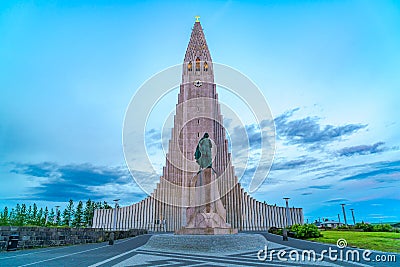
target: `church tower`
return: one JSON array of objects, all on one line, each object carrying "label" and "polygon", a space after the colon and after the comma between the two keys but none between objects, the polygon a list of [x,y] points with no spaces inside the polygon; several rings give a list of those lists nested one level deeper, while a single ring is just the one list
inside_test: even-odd
[{"label": "church tower", "polygon": [[[258,201],[245,192],[235,175],[235,170],[231,163],[231,155],[228,150],[228,143],[219,104],[214,77],[213,65],[211,56],[201,24],[197,18],[192,31],[182,66],[182,76],[174,120],[174,125],[168,145],[168,152],[160,181],[152,194],[141,201],[129,206],[116,209],[103,210],[99,209],[94,212],[93,227],[111,229],[115,222],[118,229],[130,229],[134,228],[147,229],[151,231],[176,231],[187,225],[187,209],[197,201],[193,192],[194,178],[199,170],[199,165],[195,162],[194,155],[198,143],[205,133],[208,133],[213,143],[212,154],[214,158],[212,163],[214,175],[218,190],[218,199],[213,199],[209,201],[217,203],[225,210],[225,221],[233,228],[244,231],[266,230],[271,227],[284,227],[287,220],[285,208]],[[301,208],[290,208],[288,213],[292,223],[303,224],[303,213]]]}]

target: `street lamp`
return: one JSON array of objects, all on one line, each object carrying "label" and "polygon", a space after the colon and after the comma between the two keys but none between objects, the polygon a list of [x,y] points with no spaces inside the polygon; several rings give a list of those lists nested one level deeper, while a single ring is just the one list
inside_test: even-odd
[{"label": "street lamp", "polygon": [[114,219],[113,228],[114,232],[116,230],[117,222],[117,210],[119,206],[118,205],[118,201],[121,199],[117,199],[113,200],[115,202],[114,215]]},{"label": "street lamp", "polygon": [[284,227],[282,235],[283,235],[283,241],[288,241],[288,234],[287,229],[291,224],[291,220],[289,211],[289,207],[288,200],[291,198],[286,197],[282,199],[284,199],[285,200],[286,204],[286,226]]},{"label": "street lamp", "polygon": [[291,225],[291,218],[289,210],[289,206],[288,201],[290,198],[286,197],[282,199],[284,199],[285,200],[286,204],[286,216],[287,218],[286,223],[287,223],[286,227],[292,226]]},{"label": "street lamp", "polygon": [[353,225],[355,226],[356,223],[355,222],[354,209],[352,209],[354,208],[350,209],[352,213]]},{"label": "street lamp", "polygon": [[340,204],[342,207],[343,214],[344,220],[345,225],[347,226],[347,222],[345,210],[344,206],[347,204]]}]

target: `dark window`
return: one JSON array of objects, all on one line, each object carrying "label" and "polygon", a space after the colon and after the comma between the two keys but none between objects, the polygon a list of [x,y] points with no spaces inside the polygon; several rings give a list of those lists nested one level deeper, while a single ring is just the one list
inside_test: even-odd
[{"label": "dark window", "polygon": [[200,59],[198,56],[196,59],[196,71],[200,71]]}]

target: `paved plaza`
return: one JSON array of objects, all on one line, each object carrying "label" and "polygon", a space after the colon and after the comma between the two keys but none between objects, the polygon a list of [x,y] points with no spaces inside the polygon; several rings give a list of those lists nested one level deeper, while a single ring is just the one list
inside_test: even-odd
[{"label": "paved plaza", "polygon": [[[336,245],[327,245],[305,241],[292,239],[288,241],[282,241],[281,237],[266,233],[252,233],[252,234],[265,237],[265,243],[268,247],[268,253],[274,250],[272,259],[268,258],[264,261],[259,260],[257,255],[258,251],[253,248],[249,250],[243,247],[238,251],[234,252],[227,250],[220,252],[209,252],[203,251],[199,252],[194,250],[174,251],[169,248],[165,250],[151,246],[145,244],[153,237],[157,238],[161,235],[144,235],[122,240],[118,240],[112,247],[106,243],[101,243],[62,247],[25,250],[21,250],[13,252],[6,252],[0,253],[0,266],[104,266],[162,266],[166,267],[171,266],[386,266],[397,266],[400,256],[399,254],[395,254],[397,262],[377,262],[374,260],[377,253],[372,253],[370,257],[372,259],[369,263],[361,259],[359,262],[339,261],[341,260],[332,261],[325,255],[322,260],[317,260],[294,261],[287,258],[290,253],[298,253],[300,256],[303,250],[315,250],[318,259],[321,257],[322,250],[333,249],[337,249]],[[285,251],[287,260],[283,261],[278,259],[278,253],[279,249]],[[260,246],[259,250],[264,249]]]}]

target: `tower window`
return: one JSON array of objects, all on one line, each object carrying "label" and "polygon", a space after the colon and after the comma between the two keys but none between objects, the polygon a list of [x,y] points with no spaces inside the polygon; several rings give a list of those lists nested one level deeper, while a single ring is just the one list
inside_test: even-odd
[{"label": "tower window", "polygon": [[198,137],[200,137],[199,131],[198,133]]},{"label": "tower window", "polygon": [[200,59],[198,56],[196,59],[196,71],[200,71]]},{"label": "tower window", "polygon": [[192,71],[192,62],[190,61],[188,65],[188,71]]},{"label": "tower window", "polygon": [[197,120],[197,121],[199,125],[199,120]]},{"label": "tower window", "polygon": [[204,71],[208,71],[208,65],[206,61],[204,64]]}]

